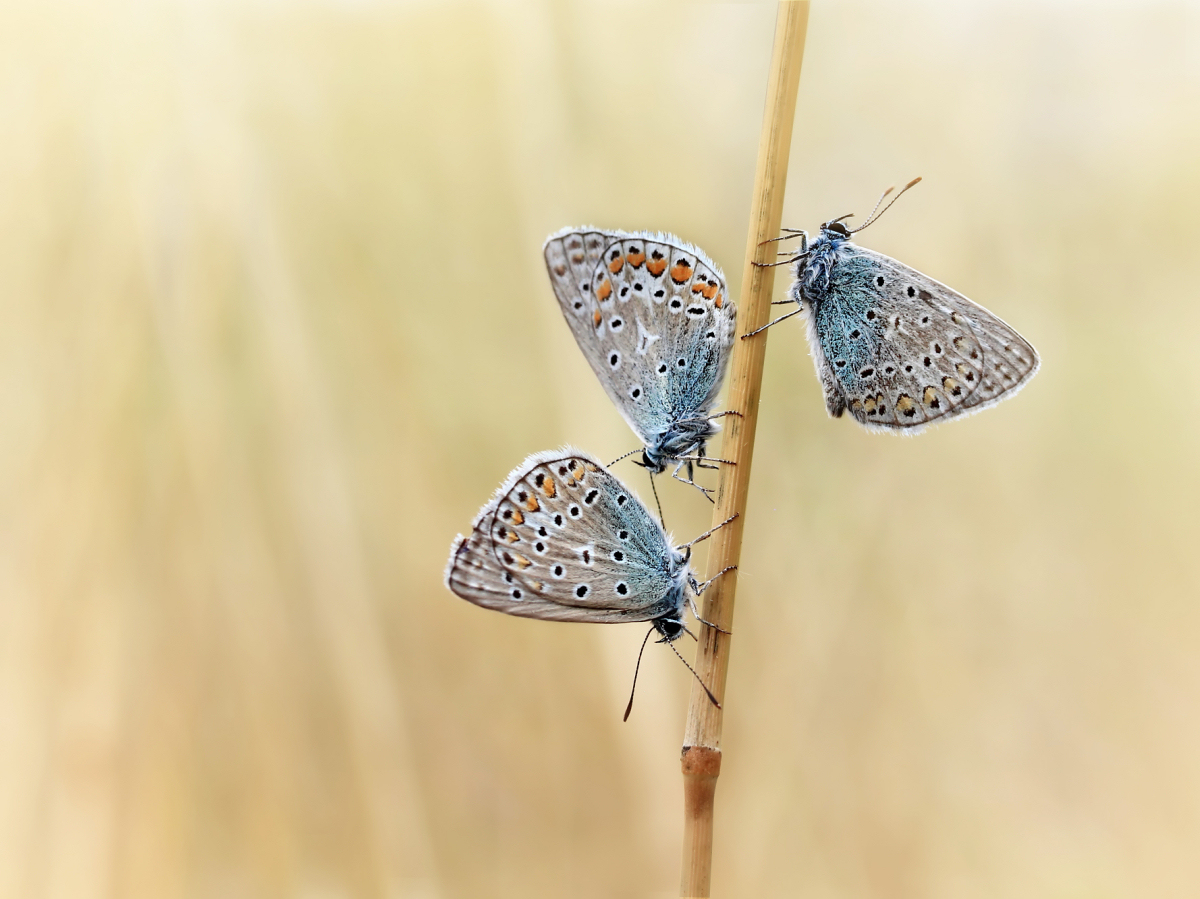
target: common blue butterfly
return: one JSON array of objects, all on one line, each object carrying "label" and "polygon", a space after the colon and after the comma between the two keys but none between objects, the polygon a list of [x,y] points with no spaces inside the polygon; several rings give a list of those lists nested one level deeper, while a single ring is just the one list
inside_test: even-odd
[{"label": "common blue butterfly", "polygon": [[661,473],[668,462],[676,462],[675,477],[685,462],[691,484],[691,465],[704,455],[706,442],[718,431],[711,412],[724,378],[735,328],[736,306],[728,297],[723,273],[702,251],[672,235],[569,227],[549,237],[544,246],[544,256],[552,287],[573,335],[612,402],[644,444],[642,464],[653,473]]},{"label": "common blue butterfly", "polygon": [[1041,366],[1037,352],[1018,332],[992,313],[947,286],[898,261],[852,242],[852,235],[879,218],[873,213],[861,227],[851,230],[842,223],[847,216],[823,224],[819,236],[809,243],[807,232],[791,231],[788,236],[801,238],[801,247],[789,262],[795,265],[790,297],[801,308],[776,320],[773,324],[806,309],[808,339],[830,417],[840,417],[847,409],[857,422],[870,430],[914,433],[932,423],[980,411],[1016,394]]},{"label": "common blue butterfly", "polygon": [[708,537],[713,530],[677,548],[639,499],[595,458],[579,449],[567,448],[533,454],[513,470],[476,517],[469,534],[455,538],[445,574],[445,583],[454,594],[475,604],[512,615],[549,620],[606,623],[651,621],[664,642],[671,643],[685,633],[684,614],[711,581],[699,583],[689,565],[692,545]]}]

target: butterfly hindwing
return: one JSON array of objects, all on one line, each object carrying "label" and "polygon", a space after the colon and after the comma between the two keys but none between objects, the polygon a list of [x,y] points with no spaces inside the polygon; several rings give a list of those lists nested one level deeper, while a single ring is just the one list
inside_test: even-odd
[{"label": "butterfly hindwing", "polygon": [[724,376],[733,337],[736,309],[727,296],[723,274],[701,251],[671,235],[570,228],[548,239],[543,252],[555,295],[580,348],[618,410],[642,440],[647,444],[677,423],[706,417],[711,411]]},{"label": "butterfly hindwing", "polygon": [[946,286],[887,256],[846,242],[837,248],[836,263],[830,266],[828,288],[810,315],[809,335],[831,415],[844,408],[867,429],[915,431],[932,422],[980,410],[1010,395],[1035,373],[1038,359],[1032,347],[997,317]]},{"label": "butterfly hindwing", "polygon": [[688,569],[662,529],[633,493],[588,454],[568,448],[531,456],[511,473],[493,499],[478,513],[470,535],[456,539],[446,573],[447,586],[458,595],[481,606],[525,617],[605,623],[651,620],[674,612],[680,600]]}]

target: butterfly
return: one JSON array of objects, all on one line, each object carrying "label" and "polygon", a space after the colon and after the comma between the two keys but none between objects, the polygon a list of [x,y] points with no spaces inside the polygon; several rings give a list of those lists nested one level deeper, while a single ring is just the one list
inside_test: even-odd
[{"label": "butterfly", "polygon": [[[867,430],[914,433],[933,423],[978,412],[1016,394],[1037,372],[1041,360],[1031,344],[1000,318],[949,287],[892,258],[853,243],[852,235],[878,220],[874,210],[863,225],[852,231],[842,223],[849,215],[823,224],[819,236],[810,242],[805,231],[788,231],[801,239],[800,251],[788,261],[796,267],[789,299],[801,307],[765,327],[806,310],[809,344],[830,417],[839,417],[846,411]],[[906,184],[892,202],[921,179]]]},{"label": "butterfly", "polygon": [[643,443],[642,465],[657,475],[675,461],[674,478],[686,463],[688,483],[692,483],[692,462],[702,466],[707,441],[719,431],[711,412],[724,378],[735,329],[736,305],[728,298],[723,273],[702,251],[672,235],[569,227],[549,237],[542,248],[552,288],[574,337],[611,400]]},{"label": "butterfly", "polygon": [[710,536],[717,528],[677,548],[639,499],[595,458],[579,450],[567,447],[531,455],[511,472],[473,521],[471,533],[455,538],[445,573],[447,589],[472,603],[512,615],[549,620],[606,623],[652,621],[652,627],[668,645],[687,632],[683,617],[688,606],[701,622],[692,597],[701,595],[713,579],[700,584],[689,566],[692,545]]}]

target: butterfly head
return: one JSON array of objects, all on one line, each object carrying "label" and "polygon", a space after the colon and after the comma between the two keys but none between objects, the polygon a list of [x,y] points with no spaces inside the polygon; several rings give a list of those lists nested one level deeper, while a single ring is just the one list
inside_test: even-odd
[{"label": "butterfly head", "polygon": [[847,240],[851,238],[853,232],[843,223],[843,219],[850,217],[847,215],[835,220],[830,221],[822,224],[820,238],[831,241],[843,240]]}]

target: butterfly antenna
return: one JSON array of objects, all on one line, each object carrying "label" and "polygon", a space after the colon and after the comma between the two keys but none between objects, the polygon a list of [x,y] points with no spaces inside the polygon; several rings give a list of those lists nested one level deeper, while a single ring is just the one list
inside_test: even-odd
[{"label": "butterfly antenna", "polygon": [[735,513],[720,524],[687,543],[681,545],[676,548],[680,550],[691,547],[695,544],[701,542],[709,537],[714,533],[730,523],[738,517],[739,513]]},{"label": "butterfly antenna", "polygon": [[880,199],[865,222],[857,228],[850,231],[851,234],[856,233],[864,229],[877,220],[908,190],[920,182],[923,179],[919,176],[905,185],[892,199],[889,203],[880,210],[879,207],[883,201],[895,188],[891,187],[881,195]]},{"label": "butterfly antenna", "polygon": [[633,702],[637,679],[641,658],[650,635],[654,632],[655,628],[651,627],[644,639],[635,666],[635,670],[631,692],[628,704],[624,714],[623,721],[627,721],[632,709]]},{"label": "butterfly antenna", "polygon": [[660,523],[664,531],[666,530],[665,520],[656,487],[654,475],[653,473],[649,473],[650,481],[658,512],[660,519]]},{"label": "butterfly antenna", "polygon": [[620,456],[616,459],[609,463],[605,468],[610,468],[619,462],[628,457],[638,452],[640,448],[636,448]]},{"label": "butterfly antenna", "polygon": [[709,700],[716,708],[720,709],[721,705],[715,696],[703,681],[695,670],[678,651],[671,642],[666,643],[685,666],[689,670],[705,692]]}]

